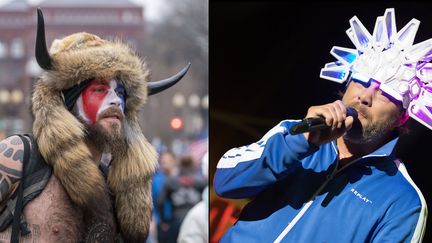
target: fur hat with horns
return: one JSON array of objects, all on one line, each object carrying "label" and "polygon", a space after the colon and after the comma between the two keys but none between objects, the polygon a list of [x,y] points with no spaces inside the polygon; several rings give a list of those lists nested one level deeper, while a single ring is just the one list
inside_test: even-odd
[{"label": "fur hat with horns", "polygon": [[[161,91],[171,86],[180,80],[186,73],[190,64],[174,76],[165,80],[154,82],[148,82],[149,72],[143,60],[129,47],[119,41],[108,41],[88,33],[76,33],[59,40],[54,40],[49,53],[46,46],[44,24],[42,12],[38,8],[38,25],[36,45],[36,58],[38,63],[44,70],[35,86],[32,98],[32,111],[34,116],[33,133],[37,141],[41,154],[52,167],[55,175],[59,180],[73,202],[86,213],[97,214],[104,210],[111,210],[110,201],[103,207],[103,199],[109,188],[115,196],[115,209],[118,225],[126,242],[142,241],[147,237],[151,214],[152,201],[151,196],[151,179],[157,164],[156,153],[142,133],[138,123],[138,112],[141,106],[145,103],[147,96]],[[125,107],[124,129],[126,142],[128,146],[124,156],[114,157],[109,170],[107,183],[98,167],[92,160],[90,151],[85,142],[86,134],[84,125],[69,111],[83,89],[83,83],[91,78],[121,80],[125,88],[127,96]]]}]

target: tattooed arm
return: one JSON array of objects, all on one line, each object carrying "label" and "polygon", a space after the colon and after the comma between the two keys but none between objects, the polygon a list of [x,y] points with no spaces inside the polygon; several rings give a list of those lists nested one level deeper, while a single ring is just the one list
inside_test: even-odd
[{"label": "tattooed arm", "polygon": [[22,174],[22,166],[24,154],[24,147],[21,138],[18,136],[12,136],[5,139],[0,142],[0,205],[4,203],[17,187],[21,178]]}]

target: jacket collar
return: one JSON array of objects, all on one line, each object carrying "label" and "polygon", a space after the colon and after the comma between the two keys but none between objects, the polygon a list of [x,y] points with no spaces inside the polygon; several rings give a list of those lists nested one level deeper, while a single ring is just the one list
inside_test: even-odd
[{"label": "jacket collar", "polygon": [[[343,170],[351,165],[360,161],[367,161],[366,158],[371,158],[386,157],[393,158],[395,155],[395,149],[397,142],[399,139],[398,135],[385,144],[374,151],[368,154],[358,158],[352,161],[345,165],[341,168],[336,171],[341,172],[339,171]],[[336,157],[338,157],[339,152],[337,148],[337,145],[336,140],[331,142],[333,147],[336,152]]]},{"label": "jacket collar", "polygon": [[362,158],[367,157],[383,157],[394,156],[395,154],[395,149],[397,142],[399,139],[399,137],[396,137],[394,138],[379,148],[368,155],[363,156]]}]

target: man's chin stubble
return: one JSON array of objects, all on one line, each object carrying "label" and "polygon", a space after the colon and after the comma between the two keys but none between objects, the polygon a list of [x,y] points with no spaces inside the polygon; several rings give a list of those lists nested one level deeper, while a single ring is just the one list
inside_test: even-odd
[{"label": "man's chin stubble", "polygon": [[87,140],[90,142],[101,151],[106,152],[110,152],[114,156],[120,156],[124,154],[127,148],[126,143],[124,136],[124,131],[122,127],[115,123],[111,123],[108,128],[106,128],[98,123],[91,125],[87,125],[87,132],[88,130]]},{"label": "man's chin stubble", "polygon": [[362,126],[357,120],[357,122],[353,124],[353,127],[342,137],[346,140],[352,142],[350,143],[359,144],[366,144],[376,139],[378,139],[388,133],[391,126],[390,126],[392,121],[381,124],[370,123],[365,126]]}]

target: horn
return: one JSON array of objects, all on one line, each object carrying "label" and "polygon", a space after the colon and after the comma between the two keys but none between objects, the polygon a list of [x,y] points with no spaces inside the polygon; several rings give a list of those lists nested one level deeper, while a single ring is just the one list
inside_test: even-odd
[{"label": "horn", "polygon": [[42,12],[40,8],[38,8],[37,11],[38,16],[37,33],[36,39],[35,54],[37,62],[42,69],[48,70],[52,69],[52,61],[51,56],[50,56],[46,46],[45,31],[44,20]]},{"label": "horn", "polygon": [[191,64],[190,61],[185,67],[176,74],[171,77],[168,78],[163,80],[150,82],[148,84],[148,95],[152,95],[160,92],[172,86],[182,79],[182,78],[187,72]]}]

